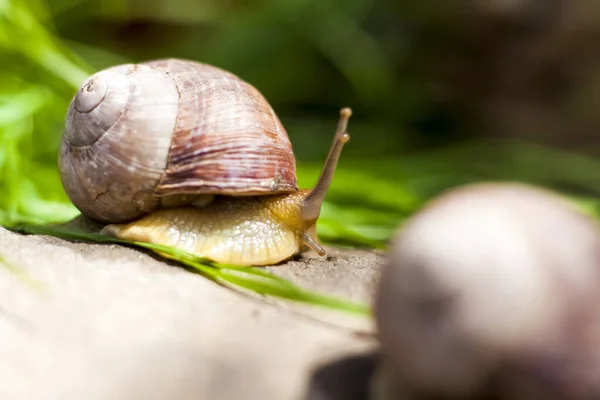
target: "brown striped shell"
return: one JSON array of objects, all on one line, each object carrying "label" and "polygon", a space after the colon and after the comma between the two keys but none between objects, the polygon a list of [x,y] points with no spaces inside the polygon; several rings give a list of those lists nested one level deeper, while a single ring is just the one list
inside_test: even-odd
[{"label": "brown striped shell", "polygon": [[101,222],[114,223],[132,220],[157,209],[166,203],[184,204],[200,194],[251,195],[269,194],[297,191],[295,161],[288,135],[269,103],[256,88],[227,71],[209,65],[184,60],[166,59],[137,64],[120,65],[97,73],[88,79],[74,97],[68,111],[59,156],[59,167],[63,185],[69,198],[84,215]]}]

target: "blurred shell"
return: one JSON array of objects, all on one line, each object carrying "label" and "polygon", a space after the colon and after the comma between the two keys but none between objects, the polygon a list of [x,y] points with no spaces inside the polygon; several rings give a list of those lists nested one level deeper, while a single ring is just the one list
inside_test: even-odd
[{"label": "blurred shell", "polygon": [[[392,242],[389,261],[379,284],[375,309],[379,335],[388,367],[394,381],[417,393],[425,391],[451,399],[477,398],[518,399],[600,399],[600,354],[598,344],[600,321],[596,308],[600,301],[600,232],[594,222],[578,212],[570,203],[552,193],[519,184],[480,184],[455,189],[439,197],[408,221]],[[503,382],[495,388],[488,385]]]},{"label": "blurred shell", "polygon": [[72,202],[87,216],[98,221],[115,223],[129,221],[156,209],[162,204],[186,204],[199,194],[253,195],[295,191],[297,187],[295,160],[287,133],[265,98],[252,86],[231,73],[215,67],[186,60],[165,59],[135,65],[131,64],[113,67],[95,74],[86,81],[73,99],[69,108],[59,156],[59,165],[63,185]]}]

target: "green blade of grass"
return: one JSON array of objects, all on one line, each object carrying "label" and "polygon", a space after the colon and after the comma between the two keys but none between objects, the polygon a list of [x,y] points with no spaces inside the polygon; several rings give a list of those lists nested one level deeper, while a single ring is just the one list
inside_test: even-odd
[{"label": "green blade of grass", "polygon": [[26,271],[10,262],[2,255],[0,255],[0,265],[6,269],[19,279],[24,283],[36,290],[40,292],[46,292],[47,288],[43,283],[29,275]]},{"label": "green blade of grass", "polygon": [[363,315],[368,315],[370,312],[369,306],[350,302],[346,300],[330,296],[307,290],[294,286],[290,283],[284,286],[278,286],[255,280],[249,280],[243,277],[232,275],[226,270],[222,270],[219,275],[225,282],[249,289],[257,293],[311,304],[356,314]]},{"label": "green blade of grass", "polygon": [[342,298],[304,289],[281,277],[258,268],[217,263],[205,258],[168,246],[124,240],[98,234],[83,232],[57,226],[27,225],[21,225],[10,228],[14,231],[25,234],[47,235],[64,239],[98,243],[108,243],[130,245],[148,249],[193,269],[216,282],[250,290],[256,293],[313,305],[357,315],[370,316],[370,305],[353,302]]},{"label": "green blade of grass", "polygon": [[77,88],[89,75],[89,68],[81,67],[84,63],[80,60],[74,61],[76,57],[72,54],[68,54],[67,50],[45,29],[28,7],[25,2],[16,0],[0,0],[0,47],[12,52],[18,52],[28,58],[72,87]]}]

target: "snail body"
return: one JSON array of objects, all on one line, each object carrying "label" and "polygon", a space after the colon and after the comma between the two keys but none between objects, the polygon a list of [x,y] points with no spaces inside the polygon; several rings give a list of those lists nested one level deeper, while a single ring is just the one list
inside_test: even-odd
[{"label": "snail body", "polygon": [[304,245],[311,247],[320,255],[325,255],[325,251],[315,239],[315,222],[304,222],[297,212],[309,191],[304,190],[291,194],[267,196],[243,197],[239,198],[224,196],[216,199],[205,207],[186,207],[158,210],[130,224],[110,225],[103,231],[119,237],[136,241],[167,244],[195,254],[202,254],[207,257],[225,263],[241,265],[264,265],[273,264],[299,253]]},{"label": "snail body", "polygon": [[256,88],[233,74],[213,66],[185,60],[167,59],[137,64],[119,65],[94,74],[84,83],[71,102],[59,152],[59,170],[65,191],[75,206],[88,218],[106,224],[102,233],[125,239],[172,246],[221,262],[245,265],[268,265],[285,260],[309,247],[323,257],[326,253],[316,238],[316,225],[321,205],[329,187],[343,146],[350,139],[345,130],[351,113],[350,109],[342,109],[337,132],[321,176],[312,190],[298,190],[295,159],[288,135],[272,108]]}]

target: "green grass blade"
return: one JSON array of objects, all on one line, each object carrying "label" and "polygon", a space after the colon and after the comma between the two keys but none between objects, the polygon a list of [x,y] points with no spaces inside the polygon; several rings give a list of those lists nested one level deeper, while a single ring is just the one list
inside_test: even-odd
[{"label": "green grass blade", "polygon": [[239,276],[229,274],[227,270],[220,270],[220,278],[225,282],[249,289],[257,293],[297,301],[303,302],[360,315],[369,315],[371,309],[366,305],[350,302],[346,300],[331,296],[310,291],[294,286],[290,283],[284,286],[279,286]]},{"label": "green grass blade", "polygon": [[180,263],[221,284],[227,284],[252,291],[256,293],[313,305],[363,316],[370,316],[370,305],[353,302],[342,298],[304,289],[281,277],[258,268],[248,267],[217,263],[172,247],[124,240],[94,233],[83,232],[58,226],[22,225],[10,229],[20,233],[52,236],[64,239],[100,243],[108,243],[130,245],[148,249]]},{"label": "green grass blade", "polygon": [[41,282],[33,277],[29,273],[10,262],[2,255],[0,255],[0,266],[5,268],[24,283],[39,292],[46,292],[48,288]]},{"label": "green grass blade", "polygon": [[25,2],[18,0],[0,0],[0,47],[8,51],[20,53],[73,88],[78,88],[89,75],[88,68],[82,68],[83,62],[79,60],[73,61],[75,57],[71,54],[67,55],[67,51],[60,44],[44,27],[29,8]]}]

